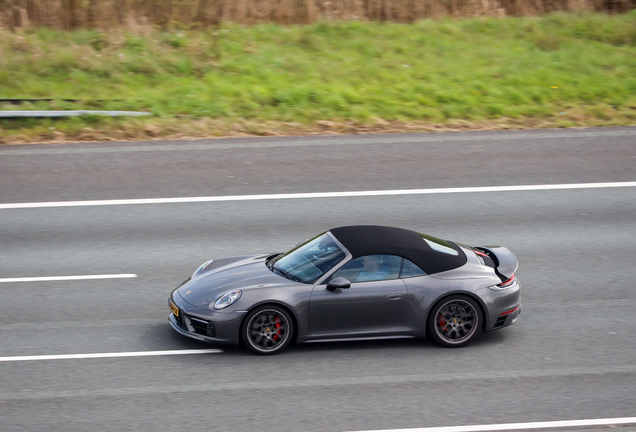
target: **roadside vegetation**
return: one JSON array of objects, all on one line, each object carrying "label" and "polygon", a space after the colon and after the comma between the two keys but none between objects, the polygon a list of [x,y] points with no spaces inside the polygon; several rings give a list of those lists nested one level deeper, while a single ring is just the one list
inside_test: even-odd
[{"label": "roadside vegetation", "polygon": [[229,23],[203,29],[190,29],[173,23],[168,29],[133,24],[111,30],[76,30],[68,32],[41,27],[15,32],[0,29],[0,99],[54,99],[18,105],[0,104],[0,110],[61,109],[134,110],[152,112],[154,117],[107,119],[89,116],[64,120],[0,120],[0,143],[76,140],[145,139],[160,137],[192,137],[427,130],[461,130],[487,128],[560,127],[636,124],[636,11],[620,15],[584,13],[523,17],[422,20],[412,24],[347,21],[325,21],[299,26],[258,25],[245,26]]},{"label": "roadside vegetation", "polygon": [[59,30],[75,30],[79,28],[106,29],[116,28],[134,23],[156,26],[164,30],[174,27],[175,23],[188,28],[205,28],[229,21],[243,25],[274,23],[283,25],[298,24],[308,24],[328,20],[381,21],[410,23],[429,18],[465,18],[481,16],[534,16],[558,12],[589,12],[624,13],[636,8],[636,0],[0,0],[0,26],[11,29],[26,29],[32,27],[46,27]]}]

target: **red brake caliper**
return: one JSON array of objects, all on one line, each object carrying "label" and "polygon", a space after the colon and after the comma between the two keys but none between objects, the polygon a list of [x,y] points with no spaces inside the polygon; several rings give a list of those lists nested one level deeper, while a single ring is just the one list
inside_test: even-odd
[{"label": "red brake caliper", "polygon": [[439,326],[441,327],[445,327],[441,330],[444,332],[446,331],[446,323],[443,316],[440,313],[440,317]]},{"label": "red brake caliper", "polygon": [[280,328],[281,326],[280,321],[278,317],[276,317],[275,321],[275,325],[274,327],[279,330],[277,330],[277,334],[274,334],[272,338],[273,340],[277,340],[278,339],[281,332]]}]

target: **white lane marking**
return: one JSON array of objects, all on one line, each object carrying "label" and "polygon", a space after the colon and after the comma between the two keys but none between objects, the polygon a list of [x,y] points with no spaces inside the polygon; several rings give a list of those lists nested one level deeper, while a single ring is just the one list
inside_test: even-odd
[{"label": "white lane marking", "polygon": [[195,350],[180,350],[158,351],[125,352],[105,353],[74,354],[62,355],[46,355],[24,356],[0,357],[0,362],[36,361],[47,360],[89,359],[100,358],[140,357],[155,356],[184,355],[222,353],[223,351],[219,349],[197,349]]},{"label": "white lane marking", "polygon": [[25,282],[55,281],[87,280],[104,279],[136,278],[138,276],[135,274],[104,274],[100,275],[88,275],[66,276],[33,277],[5,278],[0,278],[0,283]]},{"label": "white lane marking", "polygon": [[576,427],[605,426],[625,424],[636,424],[636,417],[626,417],[624,418],[594,419],[578,420],[558,421],[519,423],[500,424],[465,426],[437,427],[381,430],[365,431],[363,432],[480,432],[491,431],[514,430],[561,428]]},{"label": "white lane marking", "polygon": [[495,192],[526,191],[582,189],[636,187],[636,182],[617,182],[533,185],[503,186],[471,187],[392,190],[329,192],[307,193],[276,194],[244,195],[165,198],[130,199],[108,200],[67,201],[47,202],[13,203],[0,204],[0,209],[13,209],[59,207],[107,206],[122,205],[153,204],[193,203],[202,202],[219,202],[242,201],[298,199],[382,196],[441,194]]}]

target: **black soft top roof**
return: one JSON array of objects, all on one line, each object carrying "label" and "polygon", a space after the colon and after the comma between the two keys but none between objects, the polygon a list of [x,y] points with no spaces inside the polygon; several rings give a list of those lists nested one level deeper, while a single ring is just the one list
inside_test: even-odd
[{"label": "black soft top roof", "polygon": [[457,251],[459,255],[453,255],[432,249],[419,233],[405,229],[381,226],[346,226],[329,230],[346,248],[352,255],[353,259],[366,255],[383,254],[396,255],[408,259],[418,266],[428,274],[437,273],[457,268],[465,264],[468,260],[465,254],[459,247],[453,243],[427,236],[431,240],[437,240],[450,246]]}]

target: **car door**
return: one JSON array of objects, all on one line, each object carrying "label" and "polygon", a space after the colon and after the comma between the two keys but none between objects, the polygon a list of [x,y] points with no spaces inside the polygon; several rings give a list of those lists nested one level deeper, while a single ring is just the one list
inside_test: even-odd
[{"label": "car door", "polygon": [[[404,304],[407,292],[405,284],[399,277],[402,262],[402,258],[390,255],[375,255],[354,259],[335,272],[329,280],[339,277],[344,277],[351,282],[350,288],[333,290],[327,289],[327,281],[314,287],[310,298],[309,311],[310,331],[311,335],[344,334],[355,334],[371,332],[395,325],[399,320],[400,312]],[[372,258],[379,261],[378,269],[369,268],[365,263],[365,259],[371,260]]]}]

